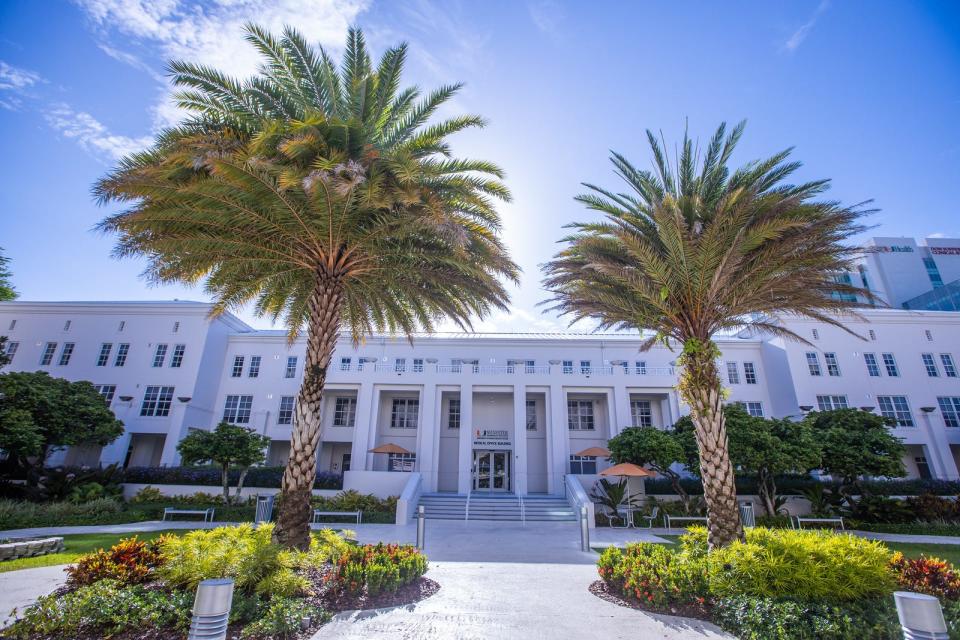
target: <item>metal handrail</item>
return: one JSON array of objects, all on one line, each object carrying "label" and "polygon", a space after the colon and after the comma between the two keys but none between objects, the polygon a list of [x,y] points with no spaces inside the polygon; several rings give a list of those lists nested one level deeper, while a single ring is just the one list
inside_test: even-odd
[{"label": "metal handrail", "polygon": [[469,521],[469,513],[470,503],[472,492],[473,491],[468,491],[465,508],[465,521]]},{"label": "metal handrail", "polygon": [[523,524],[525,527],[525,504],[522,495],[518,495],[520,509],[522,526]]}]

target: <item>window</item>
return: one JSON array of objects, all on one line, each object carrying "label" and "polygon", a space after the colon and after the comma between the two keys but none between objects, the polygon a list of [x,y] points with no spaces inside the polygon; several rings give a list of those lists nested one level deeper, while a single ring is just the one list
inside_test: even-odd
[{"label": "window", "polygon": [[288,356],[285,371],[284,378],[296,378],[297,362],[297,356]]},{"label": "window", "polygon": [[597,462],[595,456],[582,456],[570,455],[570,474],[579,475],[592,475],[597,473]]},{"label": "window", "polygon": [[874,353],[864,353],[864,358],[868,372],[868,375],[872,377],[880,377],[880,371],[878,363]]},{"label": "window", "polygon": [[176,344],[172,354],[170,363],[170,367],[175,368],[179,368],[181,367],[185,352],[185,344]]},{"label": "window", "polygon": [[13,331],[16,327],[17,321],[18,320],[14,319],[10,321],[8,328],[9,331]]},{"label": "window", "polygon": [[333,425],[337,427],[355,427],[356,405],[356,398],[350,397],[337,397],[335,403]]},{"label": "window", "polygon": [[536,400],[526,400],[525,407],[526,414],[525,416],[526,430],[531,431],[537,431],[537,421]]},{"label": "window", "polygon": [[641,375],[646,375],[647,371],[646,361],[636,361],[635,364],[635,370],[636,374]]},{"label": "window", "polygon": [[68,365],[72,356],[73,350],[74,352],[75,343],[69,342],[63,344],[58,362],[58,366],[64,366]]},{"label": "window", "polygon": [[140,416],[147,417],[165,417],[169,415],[171,405],[174,391],[174,387],[170,386],[147,386],[145,392],[140,412]]},{"label": "window", "polygon": [[934,289],[942,287],[944,284],[941,275],[935,262],[932,258],[924,257],[923,262],[932,285]]},{"label": "window", "polygon": [[417,429],[419,399],[394,398],[392,402],[391,417],[390,427],[394,429]]},{"label": "window", "polygon": [[834,377],[839,377],[841,374],[837,358],[835,353],[829,352],[824,354],[825,361],[827,368],[828,375]]},{"label": "window", "polygon": [[461,406],[460,399],[456,398],[451,398],[449,401],[448,416],[448,429],[460,429]]},{"label": "window", "polygon": [[925,330],[924,332],[927,340],[928,341],[932,342],[933,340],[932,332],[929,330]]},{"label": "window", "polygon": [[941,361],[944,369],[945,377],[957,377],[957,371],[951,354],[940,354]]},{"label": "window", "polygon": [[650,402],[646,400],[631,400],[630,404],[631,416],[631,423],[633,427],[647,427],[652,426],[652,415]]},{"label": "window", "polygon": [[810,375],[813,376],[822,376],[818,355],[814,352],[806,352],[806,358]]},{"label": "window", "polygon": [[568,400],[568,430],[594,430],[595,426],[594,423],[593,402],[589,400]]},{"label": "window", "polygon": [[47,366],[51,364],[53,357],[57,347],[57,342],[47,342],[44,347],[44,350],[40,362],[40,366]]},{"label": "window", "polygon": [[915,456],[915,461],[919,478],[928,480],[932,478],[932,474],[927,460],[925,456]]},{"label": "window", "polygon": [[344,453],[342,455],[341,472],[345,472],[350,470],[352,454],[350,453]]},{"label": "window", "polygon": [[13,361],[12,360],[15,355],[17,351],[19,346],[19,342],[7,342],[6,349],[5,353],[9,361]]},{"label": "window", "polygon": [[906,396],[877,396],[881,413],[885,417],[894,419],[897,427],[913,427],[914,423]]},{"label": "window", "polygon": [[103,367],[107,365],[112,349],[112,343],[103,343],[100,350],[96,364],[97,367]]},{"label": "window", "polygon": [[153,362],[152,366],[156,368],[163,366],[168,348],[168,344],[158,344],[155,351]]},{"label": "window", "polygon": [[591,362],[588,360],[580,360],[580,370],[581,374],[591,374]]},{"label": "window", "polygon": [[277,420],[277,425],[288,425],[292,424],[293,411],[294,407],[294,396],[281,396]]},{"label": "window", "polygon": [[180,327],[180,323],[179,321],[175,321],[173,325],[173,333],[178,333]]},{"label": "window", "polygon": [[870,329],[868,332],[869,339],[872,341],[876,341],[876,334],[874,330]]},{"label": "window", "polygon": [[960,427],[960,397],[938,397],[937,400],[944,419],[945,426],[950,427]]},{"label": "window", "polygon": [[736,362],[726,362],[727,375],[729,384],[739,384],[740,382],[738,367]]},{"label": "window", "polygon": [[406,371],[406,358],[395,358],[395,372],[401,373]]},{"label": "window", "polygon": [[416,454],[412,453],[394,453],[388,455],[388,471],[393,472],[412,472],[415,468]]},{"label": "window", "polygon": [[242,376],[244,365],[245,357],[241,355],[235,356],[231,373],[231,377],[237,378]]},{"label": "window", "polygon": [[762,402],[748,401],[743,403],[742,403],[749,415],[756,417],[764,417]]},{"label": "window", "polygon": [[340,362],[340,371],[349,371],[351,367],[351,357],[341,357]]},{"label": "window", "polygon": [[257,355],[255,356],[251,356],[249,366],[248,373],[248,377],[253,378],[259,377],[259,372],[261,364],[261,356]]},{"label": "window", "polygon": [[116,391],[116,385],[94,385],[94,386],[98,393],[102,396],[108,406],[112,402],[114,395]]},{"label": "window", "polygon": [[744,374],[745,384],[757,384],[757,378],[754,363],[750,362],[743,362]]},{"label": "window", "polygon": [[71,328],[72,322],[71,320],[66,320],[63,329],[64,332],[69,332]]},{"label": "window", "polygon": [[847,396],[843,395],[818,395],[817,397],[818,411],[828,411],[848,408]]},{"label": "window", "polygon": [[922,356],[922,360],[928,377],[938,377],[939,373],[933,355],[925,352]]},{"label": "window", "polygon": [[536,369],[536,365],[535,360],[524,360],[525,373],[530,374],[535,373]]},{"label": "window", "polygon": [[115,367],[124,367],[129,351],[130,346],[129,343],[120,343],[115,357],[114,364]]},{"label": "window", "polygon": [[812,331],[812,335],[813,339],[818,340],[820,336],[819,337],[819,333],[818,329],[813,329]]},{"label": "window", "polygon": [[253,395],[227,395],[226,398],[223,416],[224,421],[235,424],[246,424],[250,422]]},{"label": "window", "polygon": [[882,355],[883,361],[887,375],[893,377],[898,377],[899,373],[897,365],[894,357],[892,353],[883,353]]},{"label": "window", "polygon": [[573,374],[573,362],[570,360],[562,360],[562,372],[565,374]]},{"label": "window", "polygon": [[424,362],[422,358],[414,358],[413,361],[412,372],[419,373],[423,372],[423,362]]},{"label": "window", "polygon": [[120,321],[118,327],[118,332],[123,332],[125,328],[125,321]]}]

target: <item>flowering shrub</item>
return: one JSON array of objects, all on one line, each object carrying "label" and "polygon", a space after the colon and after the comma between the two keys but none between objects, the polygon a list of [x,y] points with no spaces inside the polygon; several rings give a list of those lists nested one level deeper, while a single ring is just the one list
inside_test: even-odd
[{"label": "flowering shrub", "polygon": [[146,582],[151,576],[155,568],[161,564],[162,559],[156,542],[144,542],[134,537],[122,540],[107,551],[102,549],[83,556],[73,565],[67,567],[66,571],[68,575],[67,583],[69,587],[75,588],[80,586],[89,585],[104,579],[115,580],[118,585],[123,586]]},{"label": "flowering shrub", "polygon": [[936,558],[924,556],[915,559],[907,558],[900,552],[896,552],[890,562],[890,566],[894,569],[899,586],[907,590],[931,595],[948,600],[960,600],[960,576],[949,562]]},{"label": "flowering shrub", "polygon": [[246,639],[251,638],[273,640],[296,637],[301,630],[301,621],[307,616],[319,622],[330,618],[328,613],[304,600],[281,597],[272,598],[262,617],[244,628],[241,634],[241,638]]},{"label": "flowering shrub", "polygon": [[355,490],[343,491],[332,497],[318,496],[311,496],[311,504],[313,508],[328,511],[362,511],[366,514],[376,512],[387,512],[393,515],[396,511],[397,495],[381,499],[371,494],[362,494]]},{"label": "flowering shrub", "polygon": [[336,560],[331,578],[335,583],[335,587],[349,594],[360,594],[365,590],[367,595],[374,596],[384,592],[394,592],[399,588],[414,581],[426,572],[427,558],[414,547],[379,543],[380,544],[351,547]]},{"label": "flowering shrub", "polygon": [[659,608],[672,604],[703,603],[707,592],[705,580],[705,565],[702,559],[683,552],[675,552],[661,544],[649,543],[630,544],[625,551],[610,546],[601,556],[598,569],[600,577],[617,592]]}]

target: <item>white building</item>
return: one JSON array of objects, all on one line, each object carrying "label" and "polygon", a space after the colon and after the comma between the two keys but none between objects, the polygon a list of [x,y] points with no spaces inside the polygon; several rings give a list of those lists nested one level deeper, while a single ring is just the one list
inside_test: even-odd
[{"label": "white building", "polygon": [[864,243],[867,250],[856,271],[845,275],[847,282],[869,289],[886,305],[892,308],[918,310],[960,311],[960,239],[936,238],[931,237],[918,241],[912,238],[896,237],[875,237]]},{"label": "white building", "polygon": [[[575,455],[590,446],[600,446],[625,427],[636,425],[670,426],[687,409],[678,401],[674,353],[661,346],[641,354],[636,336],[559,334],[441,334],[414,338],[375,336],[356,349],[347,337],[338,345],[323,404],[324,429],[318,469],[345,474],[344,487],[390,496],[402,492],[408,471],[418,471],[424,492],[491,491],[518,494],[563,494],[566,475],[577,474],[586,486],[605,461]],[[8,336],[12,361],[4,371],[44,370],[55,376],[96,383],[127,430],[107,448],[74,448],[56,454],[55,463],[88,464],[120,462],[130,466],[176,465],[176,444],[190,428],[208,429],[223,419],[251,427],[271,437],[270,464],[283,464],[288,453],[292,404],[303,375],[303,342],[288,346],[284,331],[255,331],[231,315],[209,320],[209,303],[173,302],[0,302],[0,333]],[[960,456],[960,313],[872,309],[848,325],[865,340],[819,322],[790,320],[787,324],[815,346],[746,333],[718,340],[730,401],[742,402],[754,415],[794,416],[812,408],[860,407],[897,418],[895,433],[907,443],[909,475],[957,479]],[[374,454],[368,450],[391,442],[412,452],[398,455]]]}]

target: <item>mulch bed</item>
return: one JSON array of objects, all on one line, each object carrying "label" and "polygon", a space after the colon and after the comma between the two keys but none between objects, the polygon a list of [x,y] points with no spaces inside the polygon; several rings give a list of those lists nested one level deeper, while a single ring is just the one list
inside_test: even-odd
[{"label": "mulch bed", "polygon": [[588,589],[592,594],[601,599],[616,605],[657,614],[687,617],[712,622],[710,607],[706,604],[693,603],[681,605],[671,605],[667,607],[659,607],[635,598],[629,598],[610,589],[606,582],[598,580],[590,584]]}]

